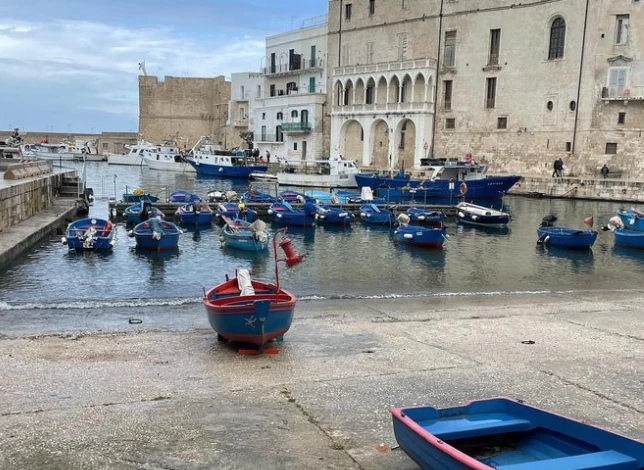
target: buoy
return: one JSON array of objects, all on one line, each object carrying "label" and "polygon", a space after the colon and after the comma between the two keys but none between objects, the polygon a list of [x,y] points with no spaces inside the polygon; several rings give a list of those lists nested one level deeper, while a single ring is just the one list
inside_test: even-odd
[{"label": "buoy", "polygon": [[466,183],[464,182],[462,182],[459,187],[461,196],[462,195],[464,195],[467,193],[468,189],[468,187]]},{"label": "buoy", "polygon": [[286,256],[286,260],[285,261],[288,267],[292,267],[300,262],[304,259],[304,256],[297,253],[292,245],[291,239],[287,238],[283,238],[281,242],[280,241],[280,246],[284,252]]}]

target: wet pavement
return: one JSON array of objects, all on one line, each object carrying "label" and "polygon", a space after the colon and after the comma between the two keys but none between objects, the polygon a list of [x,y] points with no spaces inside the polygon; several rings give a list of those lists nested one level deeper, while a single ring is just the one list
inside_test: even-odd
[{"label": "wet pavement", "polygon": [[242,356],[231,346],[217,341],[200,304],[73,310],[12,310],[0,312],[0,468],[5,469],[240,469],[417,469],[414,463],[395,445],[389,409],[393,405],[456,405],[472,399],[494,396],[507,396],[644,440],[644,384],[642,377],[644,326],[641,322],[643,291],[595,294],[501,296],[390,300],[310,301],[299,303],[296,319],[277,355]]}]

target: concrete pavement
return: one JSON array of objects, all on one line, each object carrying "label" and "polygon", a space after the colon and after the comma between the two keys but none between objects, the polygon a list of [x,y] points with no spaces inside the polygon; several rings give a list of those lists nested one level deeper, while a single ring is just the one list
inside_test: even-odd
[{"label": "concrete pavement", "polygon": [[[644,440],[644,377],[641,372],[644,356],[643,291],[537,296],[504,296],[415,299],[300,302],[295,323],[277,355],[239,356],[233,347],[217,342],[201,305],[73,310],[0,310],[0,468],[7,469],[257,469],[416,469],[416,465],[395,446],[388,409],[393,405],[455,405],[471,399],[493,396],[512,397]],[[143,320],[142,324],[129,324],[130,317]]]}]

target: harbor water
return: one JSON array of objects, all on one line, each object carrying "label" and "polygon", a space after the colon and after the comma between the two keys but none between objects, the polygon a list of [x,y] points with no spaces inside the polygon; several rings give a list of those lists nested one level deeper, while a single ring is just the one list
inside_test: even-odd
[{"label": "harbor water", "polygon": [[[461,226],[453,219],[448,220],[448,239],[442,250],[417,249],[397,244],[393,238],[393,230],[386,227],[368,227],[356,221],[351,228],[333,228],[289,229],[289,235],[299,253],[306,253],[306,261],[289,270],[281,263],[280,278],[282,285],[302,299],[327,298],[364,298],[487,294],[564,292],[639,289],[644,271],[644,253],[614,246],[612,232],[601,232],[594,247],[588,251],[574,251],[537,246],[536,228],[545,214],[556,213],[561,225],[582,228],[585,217],[594,216],[596,229],[606,223],[623,204],[606,202],[535,199],[507,196],[503,207],[514,216],[508,229],[499,230]],[[0,310],[39,308],[109,307],[115,305],[169,305],[198,302],[204,290],[224,280],[226,274],[233,275],[236,268],[250,268],[254,277],[271,280],[275,277],[272,247],[265,253],[247,253],[221,247],[219,226],[199,230],[189,229],[181,236],[178,250],[166,253],[136,251],[134,239],[127,236],[128,227],[118,222],[116,245],[111,253],[70,253],[59,236],[53,237],[0,274]],[[89,215],[101,218],[108,217],[108,197],[120,198],[127,186],[130,190],[140,187],[163,198],[178,188],[204,195],[212,189],[245,191],[247,185],[224,180],[200,179],[191,174],[152,171],[146,168],[110,166],[105,163],[90,163],[88,167],[88,185],[95,190],[96,199]]]}]

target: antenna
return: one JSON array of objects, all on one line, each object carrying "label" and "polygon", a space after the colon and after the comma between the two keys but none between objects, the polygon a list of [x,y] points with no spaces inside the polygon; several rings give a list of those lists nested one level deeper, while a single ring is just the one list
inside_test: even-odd
[{"label": "antenna", "polygon": [[138,63],[139,71],[142,72],[144,76],[147,76],[147,74],[145,66],[145,60],[142,60],[144,61]]}]

